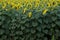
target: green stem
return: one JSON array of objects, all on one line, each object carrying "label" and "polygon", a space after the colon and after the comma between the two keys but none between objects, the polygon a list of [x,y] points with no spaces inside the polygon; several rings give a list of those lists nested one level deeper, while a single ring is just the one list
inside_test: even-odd
[{"label": "green stem", "polygon": [[55,40],[54,34],[54,30],[52,28],[52,39],[50,40]]}]

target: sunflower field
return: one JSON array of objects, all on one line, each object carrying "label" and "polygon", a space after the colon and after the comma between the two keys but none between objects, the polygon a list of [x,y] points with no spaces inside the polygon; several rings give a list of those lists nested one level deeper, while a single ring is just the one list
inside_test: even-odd
[{"label": "sunflower field", "polygon": [[0,0],[0,40],[60,40],[60,0]]}]

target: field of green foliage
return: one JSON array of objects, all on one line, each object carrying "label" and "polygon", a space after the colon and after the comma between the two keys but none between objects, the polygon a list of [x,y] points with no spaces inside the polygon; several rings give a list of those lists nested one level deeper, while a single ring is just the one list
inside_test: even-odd
[{"label": "field of green foliage", "polygon": [[60,40],[60,0],[0,0],[0,40]]}]

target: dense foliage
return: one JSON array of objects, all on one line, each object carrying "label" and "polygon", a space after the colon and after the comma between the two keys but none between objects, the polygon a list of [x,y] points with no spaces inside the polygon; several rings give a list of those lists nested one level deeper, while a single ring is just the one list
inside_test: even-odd
[{"label": "dense foliage", "polygon": [[60,40],[60,0],[0,0],[0,40]]}]

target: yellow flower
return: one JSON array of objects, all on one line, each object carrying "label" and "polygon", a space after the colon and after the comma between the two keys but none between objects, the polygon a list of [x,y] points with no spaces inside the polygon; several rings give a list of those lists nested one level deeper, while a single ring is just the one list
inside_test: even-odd
[{"label": "yellow flower", "polygon": [[43,12],[43,15],[46,14],[46,13],[48,10],[49,9],[45,9]]},{"label": "yellow flower", "polygon": [[39,6],[40,2],[40,0],[36,0],[35,3],[35,8]]},{"label": "yellow flower", "polygon": [[23,14],[26,12],[27,8],[24,8]]},{"label": "yellow flower", "polygon": [[11,2],[12,1],[8,0],[7,3],[10,4]]},{"label": "yellow flower", "polygon": [[15,5],[17,10],[20,8],[20,4],[19,3]]},{"label": "yellow flower", "polygon": [[12,8],[15,8],[16,6],[16,4],[12,2],[11,4]]},{"label": "yellow flower", "polygon": [[28,0],[24,0],[25,3],[28,3]]},{"label": "yellow flower", "polygon": [[53,2],[53,6],[55,7],[59,4],[57,2]]},{"label": "yellow flower", "polygon": [[32,4],[30,4],[30,10],[32,8]]},{"label": "yellow flower", "polygon": [[6,7],[6,3],[3,3],[5,4],[1,7],[4,9]]},{"label": "yellow flower", "polygon": [[15,6],[12,6],[12,8],[15,8]]},{"label": "yellow flower", "polygon": [[2,0],[0,0],[1,3]]},{"label": "yellow flower", "polygon": [[51,5],[52,4],[48,3],[47,6],[50,7]]},{"label": "yellow flower", "polygon": [[39,3],[36,3],[35,5],[35,9],[37,7],[39,7]]},{"label": "yellow flower", "polygon": [[29,12],[28,15],[29,18],[32,17],[32,12]]}]

